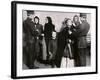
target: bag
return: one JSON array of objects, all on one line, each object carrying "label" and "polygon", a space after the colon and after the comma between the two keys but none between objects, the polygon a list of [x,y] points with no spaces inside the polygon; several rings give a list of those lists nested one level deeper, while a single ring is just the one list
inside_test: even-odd
[{"label": "bag", "polygon": [[67,43],[67,44],[64,50],[64,57],[66,57],[72,59],[74,58],[73,51],[73,47],[71,43]]}]

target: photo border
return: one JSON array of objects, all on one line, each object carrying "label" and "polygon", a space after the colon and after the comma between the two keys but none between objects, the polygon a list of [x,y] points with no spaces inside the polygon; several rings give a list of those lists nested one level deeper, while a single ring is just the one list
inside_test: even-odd
[{"label": "photo border", "polygon": [[[16,79],[28,78],[32,78],[47,77],[61,76],[76,75],[81,75],[85,74],[83,75],[88,74],[97,74],[98,72],[98,51],[97,53],[98,49],[98,44],[97,46],[98,42],[98,7],[96,6],[80,5],[67,4],[63,4],[51,3],[47,3],[35,2],[31,2],[17,1],[12,1],[11,4],[11,78]],[[67,73],[62,74],[58,74],[48,75],[44,75],[30,76],[20,76],[22,77],[17,76],[17,63],[16,65],[17,61],[16,58],[17,60],[17,53],[16,55],[17,51],[17,6],[16,8],[17,4],[30,4],[34,5],[32,4],[37,5],[43,5],[56,6],[65,7],[63,6],[68,7],[75,7],[88,8],[92,8],[96,9],[96,39],[95,37],[96,41],[96,66],[95,64],[96,68],[96,71],[94,72],[87,72],[77,73],[73,73],[65,74]]]}]

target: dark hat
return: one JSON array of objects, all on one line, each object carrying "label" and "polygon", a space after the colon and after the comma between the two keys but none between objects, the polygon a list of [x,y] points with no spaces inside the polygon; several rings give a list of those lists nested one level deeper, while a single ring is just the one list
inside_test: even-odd
[{"label": "dark hat", "polygon": [[32,10],[27,10],[27,15],[34,14],[34,11]]},{"label": "dark hat", "polygon": [[80,17],[82,17],[86,18],[86,16],[87,18],[86,13],[80,13]]}]

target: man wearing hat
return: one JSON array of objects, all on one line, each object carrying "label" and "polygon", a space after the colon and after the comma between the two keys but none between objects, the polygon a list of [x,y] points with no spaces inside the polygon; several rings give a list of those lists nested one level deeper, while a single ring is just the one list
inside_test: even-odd
[{"label": "man wearing hat", "polygon": [[77,38],[78,40],[78,47],[77,45],[78,49],[78,56],[79,66],[86,66],[86,58],[87,48],[87,44],[86,37],[88,32],[90,28],[90,26],[86,19],[87,17],[86,13],[80,13],[80,24],[78,28],[77,28],[75,32],[70,32],[71,35],[69,36],[73,37],[73,36]]},{"label": "man wearing hat", "polygon": [[26,59],[25,60],[24,64],[26,64],[26,66],[30,69],[36,68],[36,66],[34,64],[36,54],[34,52],[34,27],[33,29],[34,23],[33,21],[34,17],[34,11],[30,10],[27,10],[27,18],[23,23],[23,36],[24,34],[23,39],[23,46],[24,44],[23,49],[23,56],[25,57],[22,57]]}]

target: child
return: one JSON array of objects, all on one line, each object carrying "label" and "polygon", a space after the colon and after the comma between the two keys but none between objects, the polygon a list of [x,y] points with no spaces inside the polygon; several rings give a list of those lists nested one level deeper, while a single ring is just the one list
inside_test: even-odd
[{"label": "child", "polygon": [[56,31],[53,31],[52,34],[52,38],[49,43],[49,48],[48,46],[49,51],[48,49],[50,55],[49,59],[51,60],[51,64],[52,68],[55,66],[54,63],[54,61],[57,49],[57,35]]}]

